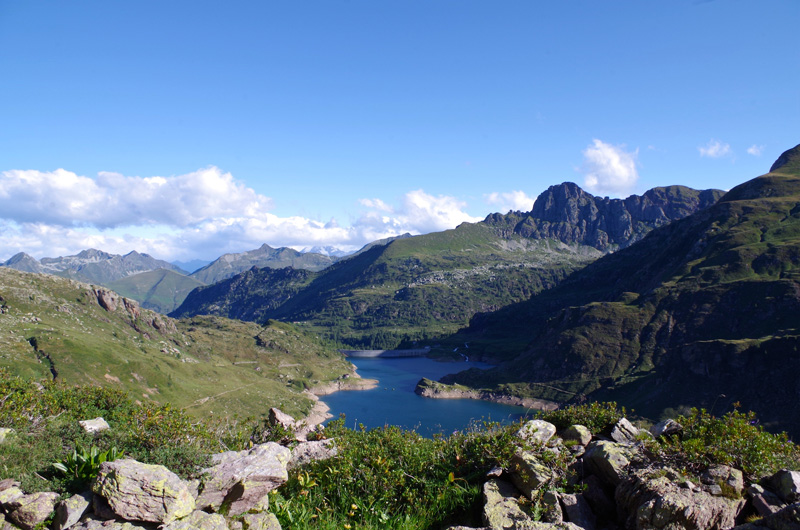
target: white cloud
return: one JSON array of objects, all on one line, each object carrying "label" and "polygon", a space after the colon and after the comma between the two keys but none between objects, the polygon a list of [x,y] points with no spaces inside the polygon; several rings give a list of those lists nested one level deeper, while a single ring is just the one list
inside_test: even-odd
[{"label": "white cloud", "polygon": [[765,146],[763,145],[755,145],[756,144],[753,145],[747,149],[747,153],[754,156],[760,156],[762,153]]},{"label": "white cloud", "polygon": [[395,206],[376,198],[357,201],[366,209],[347,226],[342,226],[334,219],[324,222],[297,216],[280,217],[267,211],[272,201],[214,167],[175,177],[128,177],[114,173],[101,173],[94,179],[60,169],[54,172],[26,171],[0,172],[0,259],[4,260],[21,250],[38,258],[74,254],[89,247],[122,254],[135,250],[163,259],[215,258],[226,252],[242,252],[262,245],[302,247],[329,245],[353,249],[375,240],[405,233],[420,234],[452,228],[465,221],[474,222],[480,219],[465,213],[465,203],[453,197],[429,195],[422,190],[407,192]]},{"label": "white cloud", "polygon": [[730,145],[726,143],[723,143],[718,140],[712,139],[704,146],[699,146],[698,150],[701,156],[713,158],[720,158],[728,155],[732,153]]},{"label": "white cloud", "polygon": [[502,193],[498,192],[494,192],[484,195],[485,202],[490,205],[498,208],[500,212],[504,213],[510,210],[527,212],[531,210],[535,199],[530,197],[522,191],[514,190],[516,191]]},{"label": "white cloud", "polygon": [[595,138],[592,144],[583,151],[584,159],[583,167],[585,187],[591,191],[614,194],[622,194],[632,191],[639,177],[636,167],[636,159],[639,151],[627,152],[624,145],[616,146],[605,143]]},{"label": "white cloud", "polygon": [[89,225],[104,228],[158,224],[182,227],[192,226],[210,217],[241,215],[254,215],[271,207],[270,199],[235,181],[230,173],[224,173],[216,167],[210,167],[186,174],[170,177],[127,177],[116,173],[102,172],[94,179],[61,169],[51,172],[11,170],[0,173],[0,209],[2,217],[20,222],[40,222],[63,226]]}]

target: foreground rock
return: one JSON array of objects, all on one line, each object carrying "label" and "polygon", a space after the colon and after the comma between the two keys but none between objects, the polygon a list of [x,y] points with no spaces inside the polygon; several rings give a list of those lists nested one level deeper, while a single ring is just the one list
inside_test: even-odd
[{"label": "foreground rock", "polygon": [[114,514],[121,518],[133,521],[168,523],[188,515],[195,509],[195,501],[190,491],[189,485],[163,466],[149,465],[129,459],[101,463],[97,479],[92,490],[107,502]]},{"label": "foreground rock", "polygon": [[11,501],[6,505],[9,520],[24,530],[32,530],[46,520],[53,511],[59,496],[57,493],[41,492],[18,497]]},{"label": "foreground rock", "polygon": [[292,457],[289,449],[270,441],[245,451],[221,453],[213,457],[214,466],[205,470],[202,485],[202,491],[197,500],[198,509],[218,511],[225,509],[229,515],[238,515],[253,510],[258,511],[267,509],[268,503],[268,493],[286,482],[288,478],[287,465]]}]

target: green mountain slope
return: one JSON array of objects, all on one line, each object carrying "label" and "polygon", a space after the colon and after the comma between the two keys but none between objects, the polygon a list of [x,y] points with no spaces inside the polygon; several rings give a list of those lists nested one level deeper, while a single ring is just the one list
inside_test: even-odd
[{"label": "green mountain slope", "polygon": [[192,290],[204,284],[188,276],[164,269],[158,269],[126,277],[121,279],[106,283],[105,286],[124,296],[138,301],[144,308],[153,310],[163,314],[167,314],[179,306]]},{"label": "green mountain slope", "polygon": [[[593,261],[605,251],[625,246],[649,229],[707,206],[717,198],[717,191],[698,192],[684,187],[661,188],[624,200],[593,197],[570,182],[552,187],[538,198],[533,210],[539,217],[518,212],[490,215],[483,223],[465,223],[453,230],[393,240],[367,249],[317,273],[279,272],[255,269],[212,287],[200,288],[189,295],[173,316],[185,316],[206,313],[257,321],[272,318],[303,323],[308,329],[356,347],[391,348],[405,342],[445,336],[466,325],[473,315],[525,300],[543,289],[554,286],[567,275]],[[583,231],[547,231],[548,227],[556,225],[567,210]],[[541,225],[542,233],[529,230]]]},{"label": "green mountain slope", "polygon": [[452,338],[452,343],[469,342],[471,354],[496,358],[499,350],[506,361],[488,373],[463,372],[444,381],[564,402],[575,402],[587,399],[615,399],[645,415],[658,416],[664,409],[683,405],[725,408],[737,401],[777,427],[800,433],[800,377],[800,232],[800,145],[781,156],[771,172],[734,188],[712,207],[653,231],[638,243],[594,262],[551,290],[493,314],[475,317],[470,327]]},{"label": "green mountain slope", "polygon": [[177,321],[143,308],[107,289],[53,276],[25,273],[0,267],[0,366],[8,367],[13,373],[39,377],[53,377],[68,383],[100,384],[127,390],[140,399],[171,403],[197,413],[262,415],[275,405],[290,413],[301,415],[309,412],[312,402],[300,391],[350,372],[351,365],[337,352],[314,337],[289,324],[270,322],[265,326],[214,317],[201,317]]}]

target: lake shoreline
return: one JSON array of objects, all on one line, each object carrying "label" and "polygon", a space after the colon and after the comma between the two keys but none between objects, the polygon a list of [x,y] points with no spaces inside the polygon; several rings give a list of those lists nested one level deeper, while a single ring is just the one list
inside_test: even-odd
[{"label": "lake shoreline", "polygon": [[415,394],[424,397],[434,399],[468,399],[479,400],[531,409],[548,411],[557,409],[560,405],[550,401],[540,399],[520,397],[502,393],[471,389],[464,387],[457,387],[422,378],[414,390]]}]

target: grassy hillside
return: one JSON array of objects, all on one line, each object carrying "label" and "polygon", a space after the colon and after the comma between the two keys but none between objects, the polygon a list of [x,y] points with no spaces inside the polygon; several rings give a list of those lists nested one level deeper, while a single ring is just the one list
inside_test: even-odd
[{"label": "grassy hillside", "polygon": [[800,370],[800,173],[797,162],[800,152],[797,147],[785,156],[789,163],[731,190],[713,207],[649,233],[640,243],[596,261],[556,287],[525,302],[473,320],[469,328],[451,339],[453,345],[469,341],[471,352],[507,361],[489,374],[463,373],[449,381],[563,402],[573,402],[585,399],[614,399],[655,417],[669,407],[689,406],[726,407],[737,401],[774,425],[800,433],[800,411],[794,406],[800,398],[797,376]]},{"label": "grassy hillside", "polygon": [[350,372],[350,365],[340,354],[317,338],[285,323],[269,322],[264,326],[216,317],[200,317],[178,321],[142,308],[106,289],[53,276],[24,273],[0,267],[0,366],[24,376],[49,377],[65,382],[98,384],[128,391],[142,401],[170,402],[198,414],[235,414],[259,416],[275,405],[292,414],[304,415],[313,403],[299,392],[306,388]]},{"label": "grassy hillside", "polygon": [[158,269],[112,281],[104,285],[123,296],[136,300],[145,308],[164,314],[171,312],[181,304],[192,290],[203,285],[200,281],[188,276],[164,269]]}]

